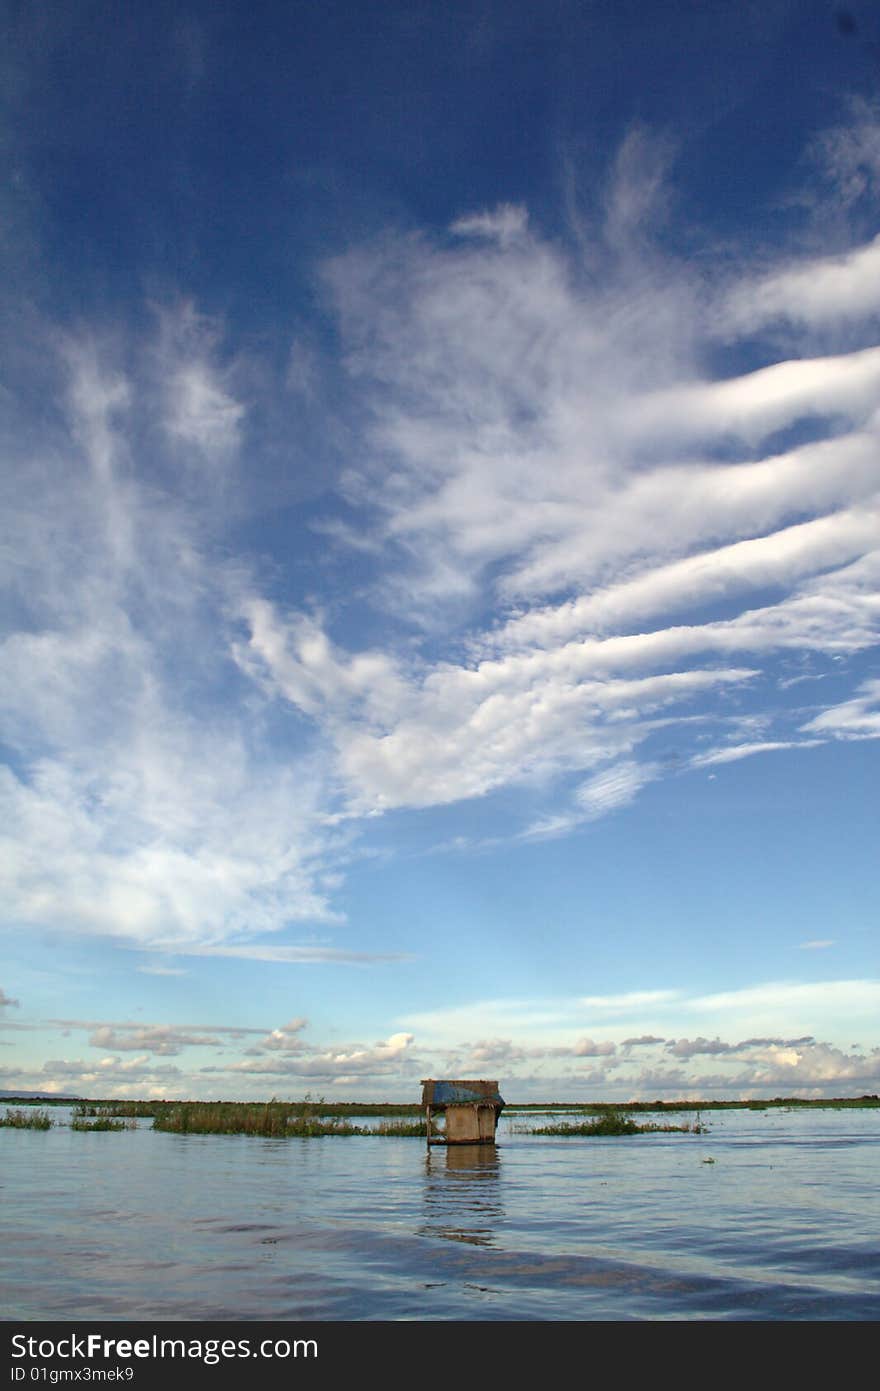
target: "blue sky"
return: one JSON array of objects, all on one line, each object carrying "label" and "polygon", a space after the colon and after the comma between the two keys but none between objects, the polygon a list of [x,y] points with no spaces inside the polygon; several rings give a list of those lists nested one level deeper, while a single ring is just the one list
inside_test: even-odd
[{"label": "blue sky", "polygon": [[876,811],[880,614],[880,22],[869,4],[397,4],[369,7],[339,4],[6,5],[4,19],[2,514],[3,632],[0,654],[0,1086],[98,1095],[416,1097],[422,1075],[497,1076],[510,1100],[855,1093],[880,1090],[880,976],[876,954]]}]

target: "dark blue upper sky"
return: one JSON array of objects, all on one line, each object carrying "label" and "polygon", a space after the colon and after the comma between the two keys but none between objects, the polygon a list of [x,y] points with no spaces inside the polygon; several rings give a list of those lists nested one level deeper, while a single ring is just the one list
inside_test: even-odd
[{"label": "dark blue upper sky", "polygon": [[787,221],[781,199],[810,129],[830,125],[853,94],[876,95],[880,20],[871,5],[839,7],[826,3],[584,3],[314,4],[238,4],[6,5],[6,157],[18,198],[14,228],[28,247],[42,300],[55,313],[74,316],[185,286],[210,311],[228,313],[243,330],[263,334],[296,309],[311,313],[315,260],[388,227],[444,227],[460,212],[499,201],[523,201],[550,229],[573,210],[593,217],[610,156],[628,129],[638,122],[668,137],[677,169],[679,214],[667,235],[686,248],[692,222],[702,234],[754,238]]}]

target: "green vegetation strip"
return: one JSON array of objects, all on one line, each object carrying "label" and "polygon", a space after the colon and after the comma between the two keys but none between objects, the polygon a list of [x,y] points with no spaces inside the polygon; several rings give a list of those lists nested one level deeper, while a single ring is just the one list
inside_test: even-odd
[{"label": "green vegetation strip", "polygon": [[[79,1100],[70,1127],[75,1130],[115,1131],[136,1128],[136,1118],[152,1119],[155,1130],[179,1134],[247,1134],[271,1137],[352,1136],[424,1137],[426,1129],[420,1105],[411,1104],[329,1102],[307,1095],[302,1101],[230,1102]],[[876,1094],[854,1098],[812,1099],[777,1097],[769,1100],[707,1101],[690,1100],[614,1103],[534,1103],[506,1107],[507,1131],[538,1136],[583,1136],[628,1135],[657,1132],[706,1133],[701,1113],[719,1110],[822,1109],[878,1108],[880,1099]],[[53,1124],[48,1108],[54,1103],[44,1098],[39,1107],[33,1098],[15,1098],[16,1110],[8,1107],[0,1127],[45,1130]],[[637,1122],[633,1115],[646,1112],[665,1113],[689,1112],[695,1116],[690,1123]],[[548,1124],[526,1124],[542,1112],[554,1117]],[[356,1124],[357,1119],[377,1118],[377,1125]],[[71,1104],[72,1097],[57,1104]]]},{"label": "green vegetation strip", "polygon": [[778,1097],[762,1100],[753,1099],[723,1100],[687,1100],[577,1103],[565,1102],[523,1103],[508,1103],[505,1109],[506,1113],[560,1112],[565,1113],[601,1114],[607,1112],[698,1112],[714,1110],[745,1110],[762,1111],[770,1109],[831,1109],[880,1108],[880,1096],[873,1094],[850,1098],[818,1098]]}]

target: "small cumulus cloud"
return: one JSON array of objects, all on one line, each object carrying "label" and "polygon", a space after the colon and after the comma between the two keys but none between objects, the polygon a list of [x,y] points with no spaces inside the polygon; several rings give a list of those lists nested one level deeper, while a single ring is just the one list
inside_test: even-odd
[{"label": "small cumulus cloud", "polygon": [[597,1042],[589,1038],[581,1038],[574,1046],[571,1051],[573,1056],[578,1057],[611,1056],[616,1053],[616,1045],[610,1041]]},{"label": "small cumulus cloud", "polygon": [[87,1031],[89,1046],[116,1053],[132,1052],[160,1056],[174,1056],[189,1048],[220,1048],[229,1046],[251,1035],[263,1033],[260,1029],[235,1025],[214,1026],[146,1024],[129,1022],[105,1022],[70,1019],[51,1019],[46,1024],[61,1029],[65,1036],[77,1031]]},{"label": "small cumulus cloud", "polygon": [[189,1031],[177,1030],[171,1027],[156,1026],[123,1030],[106,1025],[94,1030],[89,1038],[90,1046],[106,1050],[143,1052],[150,1054],[169,1056],[179,1054],[185,1047],[218,1046],[221,1041],[218,1036]]},{"label": "small cumulus cloud", "polygon": [[390,1036],[386,1041],[377,1043],[371,1048],[353,1045],[338,1049],[316,1050],[306,1058],[290,1057],[262,1058],[233,1065],[232,1072],[247,1074],[303,1077],[330,1081],[341,1075],[362,1077],[383,1076],[398,1072],[404,1063],[411,1060],[410,1050],[414,1039],[412,1034],[400,1032]]},{"label": "small cumulus cloud", "polygon": [[534,1051],[516,1045],[509,1039],[479,1040],[472,1045],[462,1043],[461,1051],[469,1055],[470,1060],[478,1064],[504,1064],[508,1065],[522,1061]]},{"label": "small cumulus cloud", "polygon": [[144,1054],[130,1059],[123,1060],[115,1056],[106,1056],[95,1062],[88,1062],[81,1059],[52,1059],[45,1062],[38,1076],[46,1080],[49,1087],[62,1085],[68,1088],[72,1086],[88,1095],[90,1090],[107,1084],[112,1085],[120,1084],[122,1088],[177,1081],[182,1075],[180,1068],[171,1064],[154,1065],[150,1061],[148,1055]]},{"label": "small cumulus cloud", "polygon": [[273,1030],[262,1040],[247,1050],[248,1054],[256,1056],[266,1052],[294,1052],[299,1053],[307,1050],[307,1045],[299,1036],[307,1026],[308,1021],[302,1017],[298,1017],[291,1020],[285,1025]]},{"label": "small cumulus cloud", "polygon": [[666,1050],[673,1056],[685,1058],[704,1055],[718,1055],[732,1052],[732,1045],[723,1042],[719,1039],[711,1040],[703,1038],[698,1038],[693,1040],[682,1039],[666,1043]]}]

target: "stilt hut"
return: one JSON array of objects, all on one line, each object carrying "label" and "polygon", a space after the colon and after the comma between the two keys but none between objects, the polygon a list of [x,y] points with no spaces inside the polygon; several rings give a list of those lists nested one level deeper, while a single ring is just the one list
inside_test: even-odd
[{"label": "stilt hut", "polygon": [[[483,1080],[440,1080],[428,1079],[422,1081],[422,1104],[425,1109],[427,1144],[494,1144],[498,1117],[505,1103],[499,1092],[497,1081]],[[432,1115],[445,1112],[445,1135],[432,1135]]]}]

